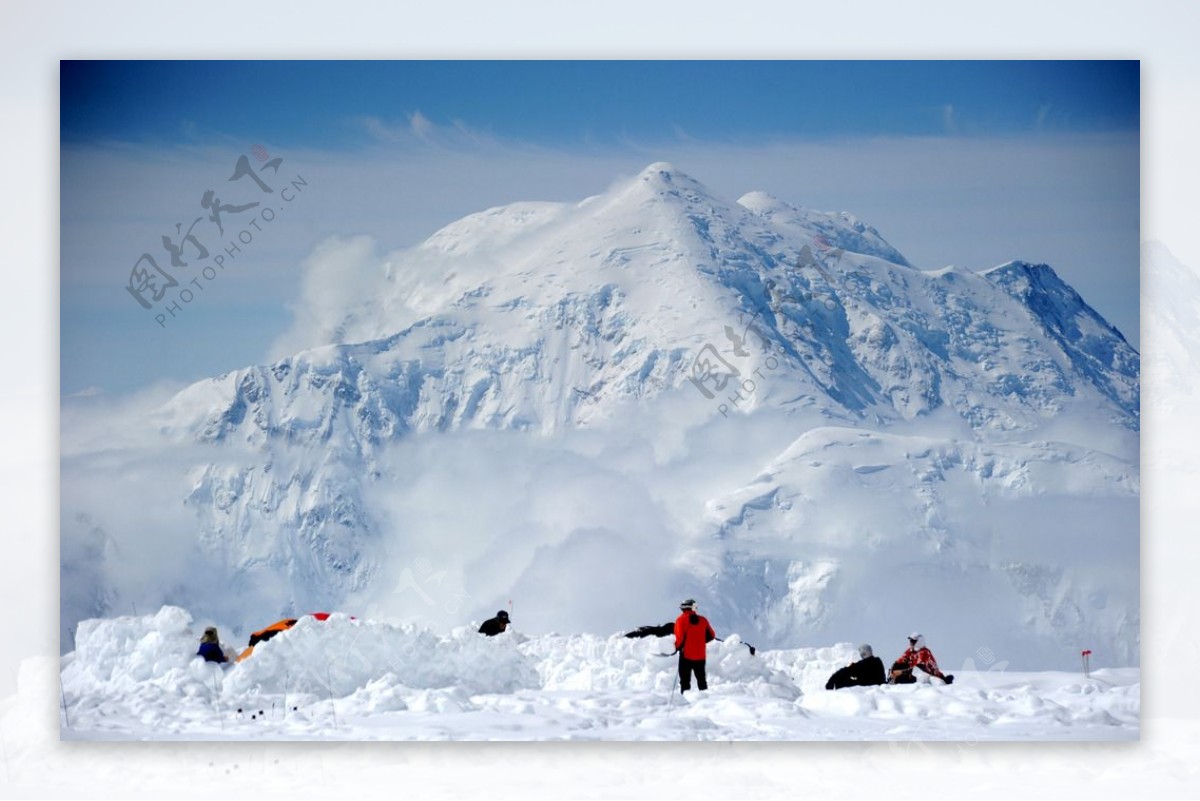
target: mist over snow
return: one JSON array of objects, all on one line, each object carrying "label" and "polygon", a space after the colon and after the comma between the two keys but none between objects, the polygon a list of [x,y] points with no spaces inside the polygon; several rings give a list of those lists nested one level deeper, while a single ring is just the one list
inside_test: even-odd
[{"label": "mist over snow", "polygon": [[871,225],[851,214],[799,209],[759,191],[726,200],[669,164],[657,163],[599,195],[569,203],[526,202],[482,210],[445,227],[411,250],[383,254],[371,238],[331,238],[311,253],[293,329],[273,346],[274,361],[135,399],[63,398],[61,648],[71,652],[78,622],[180,606],[237,639],[282,615],[323,610],[446,634],[512,605],[514,628],[524,635],[607,635],[673,618],[680,597],[696,597],[718,632],[776,650],[870,641],[885,660],[899,655],[909,630],[923,630],[944,668],[964,664],[985,650],[1020,670],[1073,669],[1085,647],[1100,666],[1137,666],[1139,657],[1138,553],[1140,357],[1127,341],[1048,265],[1014,260],[985,271],[917,269]]}]

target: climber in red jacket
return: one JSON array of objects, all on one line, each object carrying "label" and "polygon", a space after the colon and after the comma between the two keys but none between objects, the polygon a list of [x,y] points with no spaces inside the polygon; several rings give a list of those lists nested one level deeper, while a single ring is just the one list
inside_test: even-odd
[{"label": "climber in red jacket", "polygon": [[925,674],[942,680],[948,684],[953,682],[953,676],[943,674],[938,667],[936,660],[928,647],[926,647],[924,638],[919,632],[914,632],[908,637],[909,647],[891,667],[888,683],[893,684],[915,683],[918,679],[914,673],[914,669],[919,669]]},{"label": "climber in red jacket", "polygon": [[697,688],[702,691],[707,690],[706,671],[706,644],[717,637],[708,620],[696,612],[696,601],[690,598],[680,604],[681,613],[674,623],[675,649],[680,654],[678,669],[682,694],[691,688],[691,674],[695,672]]}]

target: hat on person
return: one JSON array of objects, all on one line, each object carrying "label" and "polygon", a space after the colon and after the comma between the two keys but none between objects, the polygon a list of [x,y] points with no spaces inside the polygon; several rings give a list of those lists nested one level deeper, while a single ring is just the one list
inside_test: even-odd
[{"label": "hat on person", "polygon": [[505,610],[499,610],[496,615],[496,617],[505,621],[509,621],[509,613]]},{"label": "hat on person", "polygon": [[694,610],[696,606],[696,601],[693,599],[685,599],[680,605],[680,610]]},{"label": "hat on person", "polygon": [[914,648],[919,650],[925,646],[923,635],[915,630],[909,635],[908,639],[912,646]]},{"label": "hat on person", "polygon": [[208,626],[204,631],[201,642],[208,643],[216,643],[219,641],[217,628],[213,626]]},{"label": "hat on person", "polygon": [[868,644],[861,644],[858,649],[860,657],[864,659],[869,658],[873,656],[873,652],[872,647]]}]

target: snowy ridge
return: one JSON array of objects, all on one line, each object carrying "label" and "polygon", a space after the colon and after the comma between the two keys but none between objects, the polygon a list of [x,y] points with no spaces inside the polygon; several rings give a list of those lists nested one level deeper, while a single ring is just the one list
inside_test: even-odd
[{"label": "snowy ridge", "polygon": [[874,256],[889,262],[905,266],[911,266],[902,254],[884,240],[877,230],[845,211],[835,214],[794,207],[765,192],[755,191],[743,195],[737,203],[762,217],[786,234],[820,237],[823,245],[855,253]]},{"label": "snowy ridge", "polygon": [[1138,671],[1098,671],[1090,680],[1067,674],[1005,674],[1002,665],[969,666],[952,686],[919,685],[824,691],[824,680],[856,653],[851,645],[750,654],[736,636],[709,646],[709,691],[673,698],[674,660],[656,657],[661,641],[586,636],[528,638],[512,633],[489,639],[463,628],[442,636],[424,630],[334,615],[325,624],[310,618],[261,645],[247,661],[225,669],[193,657],[197,636],[188,612],[166,606],[153,616],[87,621],[80,625],[78,650],[63,656],[63,692],[72,723],[63,736],[112,738],[215,737],[239,739],[912,739],[1127,739],[1136,737],[1139,703]]},{"label": "snowy ridge", "polygon": [[1033,311],[1045,331],[1071,359],[1078,373],[1084,375],[1112,401],[1135,418],[1139,415],[1139,394],[1140,360],[1121,333],[1084,302],[1077,292],[1059,278],[1048,265],[1033,265],[1022,262],[1011,262],[986,272],[987,276],[1024,303]]},{"label": "snowy ridge", "polygon": [[[907,621],[935,619],[948,626],[957,653],[969,653],[982,646],[1005,653],[1041,654],[1045,664],[1074,644],[1104,643],[1108,657],[1120,663],[1137,663],[1139,639],[1137,574],[1125,568],[1139,557],[1136,536],[1099,533],[1119,519],[1135,533],[1140,489],[1137,473],[1122,459],[1079,446],[1046,442],[985,444],[839,428],[819,428],[805,432],[746,486],[708,503],[715,538],[696,543],[686,559],[712,576],[708,589],[723,617],[750,621],[769,644],[828,638],[861,627],[865,618],[884,631],[904,631]],[[978,620],[988,606],[1020,612],[1001,624],[994,620],[982,631]],[[983,596],[986,604],[961,607],[963,599]],[[850,516],[844,511],[862,504],[870,509]]]}]

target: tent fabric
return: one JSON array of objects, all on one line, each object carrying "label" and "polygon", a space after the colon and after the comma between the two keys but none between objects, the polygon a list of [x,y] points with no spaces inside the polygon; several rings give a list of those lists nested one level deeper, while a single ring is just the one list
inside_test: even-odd
[{"label": "tent fabric", "polygon": [[249,645],[254,646],[261,642],[267,641],[279,633],[292,627],[297,621],[297,619],[283,619],[272,624],[251,634]]},{"label": "tent fabric", "polygon": [[[251,634],[248,647],[238,656],[236,661],[240,662],[247,658],[251,655],[258,644],[269,640],[281,632],[291,628],[298,622],[298,618],[284,618]],[[315,612],[307,615],[321,621],[327,620],[331,614],[326,612]]]}]

